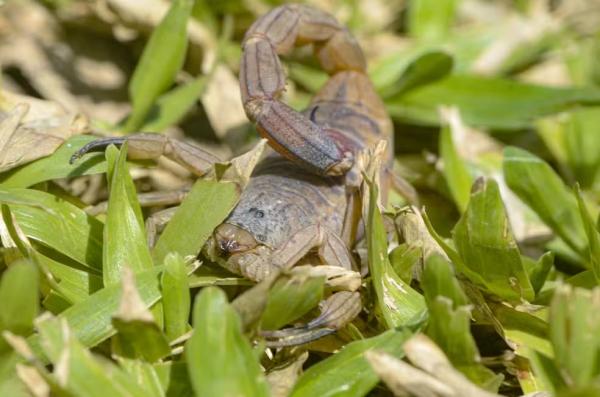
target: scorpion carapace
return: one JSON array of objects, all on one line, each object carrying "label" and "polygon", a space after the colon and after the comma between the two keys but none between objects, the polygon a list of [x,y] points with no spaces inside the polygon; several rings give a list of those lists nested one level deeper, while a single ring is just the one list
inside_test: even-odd
[{"label": "scorpion carapace", "polygon": [[[204,253],[231,271],[257,282],[300,263],[339,266],[349,270],[355,269],[351,250],[359,236],[361,212],[358,190],[359,171],[353,165],[356,154],[382,140],[388,141],[388,151],[392,148],[392,124],[381,100],[375,91],[367,75],[365,58],[355,38],[329,14],[308,6],[291,4],[275,8],[257,20],[250,28],[244,38],[240,74],[242,100],[249,119],[255,122],[259,133],[266,138],[273,150],[257,166],[235,209],[206,244]],[[279,56],[291,52],[294,47],[312,43],[315,54],[324,70],[330,74],[330,78],[304,112],[297,112],[279,99],[285,88],[285,75]],[[333,332],[353,319],[361,310],[360,295],[355,291],[337,291],[325,300],[321,316],[303,326],[265,333],[270,345],[279,346],[303,343]],[[96,141],[81,150],[77,155],[128,140],[129,155],[138,158],[154,158],[165,155],[202,176],[209,168],[215,157],[191,144],[152,134],[138,134],[125,138],[109,138]]]}]

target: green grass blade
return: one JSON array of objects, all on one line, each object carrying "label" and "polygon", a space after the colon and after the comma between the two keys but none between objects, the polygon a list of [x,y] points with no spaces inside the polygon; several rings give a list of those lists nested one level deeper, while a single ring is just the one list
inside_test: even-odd
[{"label": "green grass blade", "polygon": [[475,182],[467,210],[456,225],[453,231],[453,239],[460,255],[469,271],[466,275],[472,280],[502,298],[514,302],[519,302],[523,299],[532,300],[534,296],[534,292],[522,262],[519,250],[512,234],[504,206],[499,191],[497,183],[492,179],[480,179]]},{"label": "green grass blade", "polygon": [[154,31],[145,47],[129,85],[129,93],[133,106],[133,110],[126,122],[124,129],[129,132],[139,129],[156,99],[171,86],[185,59],[188,41],[187,36],[187,24],[194,1],[190,0],[174,0],[168,12]]},{"label": "green grass blade", "polygon": [[164,262],[164,271],[162,275],[161,285],[163,298],[164,320],[166,336],[171,341],[179,337],[189,330],[188,320],[191,306],[191,301],[187,271],[186,265],[184,259],[177,253],[166,255]]},{"label": "green grass blade", "polygon": [[[33,263],[25,259],[11,264],[9,268],[4,272],[0,284],[0,321],[0,329],[3,331],[9,331],[15,334],[22,335],[26,335],[33,331],[33,320],[37,317],[39,310],[39,280],[38,271]],[[4,344],[4,340],[1,340],[0,345]]]},{"label": "green grass blade", "polygon": [[514,147],[507,147],[504,151],[503,169],[506,182],[510,189],[516,193],[558,236],[574,250],[582,256],[586,249],[584,227],[578,209],[576,200],[560,178],[546,162],[524,150]]},{"label": "green grass blade", "polygon": [[412,90],[408,93],[387,99],[386,104],[391,116],[396,120],[435,126],[440,125],[439,106],[457,106],[465,123],[470,126],[503,130],[530,128],[537,118],[566,110],[578,104],[591,105],[600,103],[600,90],[589,88],[556,88],[528,84],[501,78],[493,78],[468,75],[452,75],[452,76]]},{"label": "green grass blade", "polygon": [[426,261],[421,282],[421,286],[424,291],[425,298],[428,303],[434,301],[436,297],[441,296],[448,298],[453,303],[453,307],[456,308],[460,306],[464,306],[470,304],[466,296],[454,274],[450,263],[439,254],[432,254]]},{"label": "green grass blade", "polygon": [[228,302],[225,293],[216,287],[209,287],[202,290],[195,300],[193,317],[194,333],[186,345],[185,349],[190,377],[196,396],[269,396],[269,389],[258,362],[247,339],[243,336],[238,315]]},{"label": "green grass blade", "polygon": [[261,328],[267,330],[276,330],[283,326],[292,322],[308,312],[315,307],[322,300],[325,280],[323,277],[316,277],[308,278],[302,275],[298,277],[283,277],[277,280],[269,292],[268,301],[264,312],[262,316],[262,321]]},{"label": "green grass blade", "polygon": [[126,162],[127,144],[119,151],[114,147],[109,147],[106,153],[107,160],[109,164],[108,182],[110,187],[110,192],[104,232],[103,257],[103,278],[105,286],[119,283],[125,266],[129,267],[134,273],[151,268],[153,264],[149,249],[147,244],[144,224],[134,185],[129,173]]},{"label": "green grass blade", "polygon": [[441,131],[439,141],[439,148],[441,157],[443,161],[443,173],[452,197],[460,211],[463,212],[466,210],[470,196],[470,191],[473,181],[465,162],[458,153],[454,144],[451,128],[450,126],[444,126]]},{"label": "green grass blade", "polygon": [[590,266],[597,280],[598,284],[600,284],[600,234],[597,229],[595,223],[590,214],[583,199],[582,194],[578,186],[576,186],[575,195],[584,227],[588,242],[588,247],[590,262]]},{"label": "green grass blade", "polygon": [[312,366],[300,377],[289,397],[304,397],[321,396],[326,397],[333,396],[340,397],[365,396],[379,382],[378,377],[364,357],[364,353],[370,350],[376,350],[388,353],[400,359],[403,355],[402,344],[412,335],[407,331],[390,330],[382,334],[372,338],[356,341],[348,344],[341,350],[330,357]]},{"label": "green grass blade", "polygon": [[57,149],[52,155],[22,166],[1,175],[0,178],[0,186],[7,188],[10,187],[16,187],[25,188],[36,184],[42,182],[55,179],[94,174],[106,172],[106,165],[104,157],[98,153],[92,154],[88,156],[83,160],[70,164],[69,160],[74,153],[86,144],[97,138],[90,135],[78,135],[70,138]]},{"label": "green grass blade", "polygon": [[425,302],[423,296],[413,289],[394,272],[387,254],[387,237],[382,216],[377,205],[377,185],[370,183],[370,195],[368,221],[366,229],[369,264],[369,271],[377,298],[378,307],[383,317],[385,325],[389,328],[394,328],[412,323],[422,316],[425,309]]},{"label": "green grass blade", "polygon": [[152,253],[156,263],[161,263],[169,252],[174,252],[184,257],[191,255],[197,255],[212,232],[227,216],[236,204],[239,198],[239,189],[234,183],[218,182],[206,180],[198,180],[163,231],[154,248]]},{"label": "green grass blade", "polygon": [[88,215],[81,209],[68,202],[53,195],[41,191],[15,188],[7,189],[0,188],[0,201],[6,203],[21,202],[27,205],[10,205],[11,210],[20,228],[28,238],[60,253],[91,269],[99,271],[102,265],[102,242],[103,224],[95,218]]}]

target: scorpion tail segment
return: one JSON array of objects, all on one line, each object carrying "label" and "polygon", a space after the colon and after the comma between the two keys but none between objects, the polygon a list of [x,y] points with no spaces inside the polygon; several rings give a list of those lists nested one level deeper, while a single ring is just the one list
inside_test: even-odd
[{"label": "scorpion tail segment", "polygon": [[350,169],[353,163],[352,158],[353,148],[349,146],[348,141],[340,138],[341,134],[318,125],[280,101],[268,101],[260,103],[260,112],[256,118],[258,132],[269,141],[270,145],[279,153],[315,174],[333,176],[342,175]]},{"label": "scorpion tail segment", "polygon": [[290,52],[294,46],[311,43],[315,44],[315,53],[325,70],[332,75],[343,70],[353,70],[361,72],[366,71],[366,61],[358,44],[351,34],[330,15],[310,7],[299,5],[284,5],[273,10],[256,21],[248,31],[244,40],[240,76],[242,99],[247,116],[257,123],[259,131],[278,152],[315,173],[323,175],[343,175],[352,165],[351,153],[356,149],[333,130],[321,127],[308,118],[280,102],[279,98],[285,89],[285,74],[278,55]]},{"label": "scorpion tail segment", "polygon": [[358,292],[341,291],[332,295],[325,301],[321,304],[321,315],[305,325],[294,327],[276,331],[262,331],[261,335],[267,339],[267,346],[272,347],[278,347],[298,345],[310,342],[332,333],[351,322],[362,310],[362,306],[360,296]]},{"label": "scorpion tail segment", "polygon": [[100,152],[105,150],[109,145],[113,144],[117,146],[121,146],[126,140],[126,138],[118,137],[120,138],[108,138],[95,140],[86,144],[73,154],[69,160],[69,164],[73,164],[86,154],[92,152]]},{"label": "scorpion tail segment", "polygon": [[176,162],[196,175],[201,176],[205,174],[215,162],[221,161],[217,157],[199,147],[187,142],[172,139],[164,135],[155,133],[137,133],[126,137],[110,138],[104,138],[93,141],[87,144],[75,153],[70,160],[71,164],[86,153],[94,151],[104,151],[109,145],[113,144],[119,146],[126,142],[128,143],[128,158],[134,160],[155,160],[164,155],[166,157]]}]

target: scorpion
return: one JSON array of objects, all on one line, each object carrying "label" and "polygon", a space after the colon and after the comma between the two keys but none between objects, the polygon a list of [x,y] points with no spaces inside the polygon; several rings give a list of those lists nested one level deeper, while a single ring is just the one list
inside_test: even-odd
[{"label": "scorpion", "polygon": [[[311,264],[337,266],[349,270],[356,269],[351,251],[363,232],[360,199],[357,185],[360,175],[355,166],[357,153],[383,140],[387,142],[386,165],[391,166],[393,130],[392,122],[366,73],[366,59],[357,41],[347,29],[328,13],[306,5],[288,4],[273,9],[255,21],[245,34],[239,76],[243,106],[247,115],[272,149],[257,165],[234,210],[222,224],[216,228],[203,249],[229,270],[259,283],[275,271],[289,268],[303,261]],[[198,176],[205,175],[217,158],[194,144],[152,133],[138,133],[125,137],[100,138],[86,145],[74,155],[75,159],[90,151],[103,150],[110,144],[120,145],[127,141],[129,159],[156,159],[163,155],[181,164]],[[292,345],[304,343],[334,332],[354,319],[362,309],[360,294],[355,289],[335,292],[323,302],[321,314],[307,324],[270,333],[265,332],[266,337],[278,338],[274,345]],[[288,54],[296,47],[312,44],[314,53],[320,64],[330,77],[303,112],[296,111],[280,100],[286,84],[286,75],[279,56]],[[384,198],[387,184],[383,183],[381,192]]]}]

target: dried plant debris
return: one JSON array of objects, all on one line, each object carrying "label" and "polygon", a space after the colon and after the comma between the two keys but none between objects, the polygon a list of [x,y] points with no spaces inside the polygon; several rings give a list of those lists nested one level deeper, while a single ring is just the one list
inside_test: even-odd
[{"label": "dried plant debris", "polygon": [[[288,6],[268,24],[275,30],[244,36],[257,18],[287,1],[247,0],[214,1],[206,0],[0,0],[0,396],[230,396],[595,397],[600,395],[600,66],[600,0],[301,0],[302,6]],[[346,150],[357,143],[337,140],[338,128],[380,132],[358,151]],[[297,188],[299,181],[333,188],[336,196]],[[361,85],[363,61],[354,51],[356,43],[364,50],[369,84]],[[305,133],[324,119],[329,120],[317,138]],[[345,209],[342,213],[322,211],[321,201]],[[343,159],[330,168],[313,165],[331,158]],[[311,210],[321,217],[317,224],[303,224]],[[264,175],[277,174],[277,183],[264,183]],[[319,60],[332,69],[333,79],[319,67]],[[274,213],[285,221],[270,222]],[[277,59],[271,49],[286,53]],[[302,159],[302,168],[288,161]]]}]

